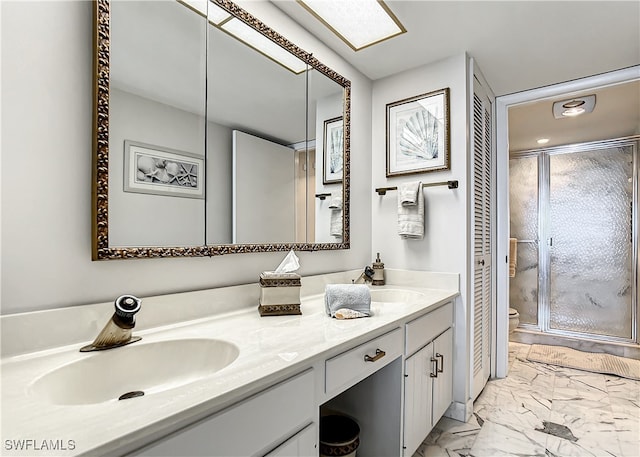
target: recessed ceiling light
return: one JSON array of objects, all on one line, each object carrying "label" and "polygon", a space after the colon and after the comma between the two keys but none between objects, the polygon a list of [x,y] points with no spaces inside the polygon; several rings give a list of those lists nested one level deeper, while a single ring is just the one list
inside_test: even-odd
[{"label": "recessed ceiling light", "polygon": [[562,112],[562,116],[565,116],[574,117],[579,115],[585,113],[585,109],[580,107],[573,107],[575,108],[570,108],[566,109]]},{"label": "recessed ceiling light", "polygon": [[592,112],[596,103],[596,95],[590,95],[584,96],[577,97],[567,100],[558,101],[553,103],[553,114],[556,119],[560,119],[564,117],[573,117]]},{"label": "recessed ceiling light", "polygon": [[567,108],[568,109],[580,107],[580,106],[585,105],[585,100],[572,100],[570,101],[562,104],[563,108]]},{"label": "recessed ceiling light", "polygon": [[541,138],[537,140],[537,143],[541,145],[546,144],[550,141],[548,138]]},{"label": "recessed ceiling light", "polygon": [[406,32],[405,28],[382,0],[361,0],[355,1],[337,0],[298,0],[298,3],[306,9],[355,51],[359,50]]}]

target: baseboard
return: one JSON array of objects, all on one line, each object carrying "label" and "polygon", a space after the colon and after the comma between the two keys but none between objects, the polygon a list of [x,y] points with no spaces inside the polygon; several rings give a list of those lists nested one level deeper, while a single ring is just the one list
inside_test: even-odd
[{"label": "baseboard", "polygon": [[473,400],[468,400],[467,404],[463,403],[454,401],[449,407],[443,416],[462,422],[467,423],[473,413]]}]

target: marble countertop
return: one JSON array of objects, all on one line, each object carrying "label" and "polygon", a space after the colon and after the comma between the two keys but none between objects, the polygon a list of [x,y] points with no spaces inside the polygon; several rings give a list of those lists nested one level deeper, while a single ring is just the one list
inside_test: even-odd
[{"label": "marble countertop", "polygon": [[[440,289],[429,280],[418,287],[405,283],[375,287],[391,289],[397,288],[417,290],[424,295],[424,299],[414,303],[389,303],[371,302],[372,316],[368,318],[345,320],[331,319],[325,313],[322,293],[303,295],[301,305],[302,315],[260,317],[255,305],[187,321],[134,331],[143,340],[133,345],[141,345],[159,341],[190,338],[219,339],[234,343],[239,349],[239,356],[234,362],[221,370],[189,384],[125,401],[116,400],[84,405],[60,405],[50,404],[32,393],[32,385],[35,380],[54,369],[87,357],[101,357],[101,352],[82,353],[78,351],[81,344],[71,344],[2,358],[2,455],[95,455],[118,454],[129,452],[199,419],[203,418],[271,385],[311,366],[318,361],[332,356],[390,330],[431,308],[436,308],[459,294],[450,280],[444,282],[446,288]],[[33,440],[30,449],[22,451],[7,448],[7,440]],[[45,450],[42,445],[59,447],[54,451]],[[319,286],[306,291],[317,292]]]}]

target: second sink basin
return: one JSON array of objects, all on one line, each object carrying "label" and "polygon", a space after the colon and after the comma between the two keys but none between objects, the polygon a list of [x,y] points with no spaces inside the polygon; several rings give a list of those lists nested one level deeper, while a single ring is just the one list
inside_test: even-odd
[{"label": "second sink basin", "polygon": [[370,292],[372,302],[401,303],[415,303],[425,298],[425,295],[419,292],[406,289],[372,289]]},{"label": "second sink basin", "polygon": [[81,359],[55,369],[36,379],[30,387],[30,393],[52,404],[79,405],[115,401],[125,394],[132,397],[160,392],[187,384],[199,380],[220,370],[232,363],[239,356],[239,348],[228,341],[209,339],[182,339],[148,343],[142,342],[128,346],[92,353],[88,355],[78,353]]}]

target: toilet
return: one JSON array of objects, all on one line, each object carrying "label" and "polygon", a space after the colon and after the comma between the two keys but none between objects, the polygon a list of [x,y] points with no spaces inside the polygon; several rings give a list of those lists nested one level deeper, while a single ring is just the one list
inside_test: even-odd
[{"label": "toilet", "polygon": [[509,333],[511,333],[518,327],[519,323],[519,314],[517,310],[513,308],[509,307]]}]

